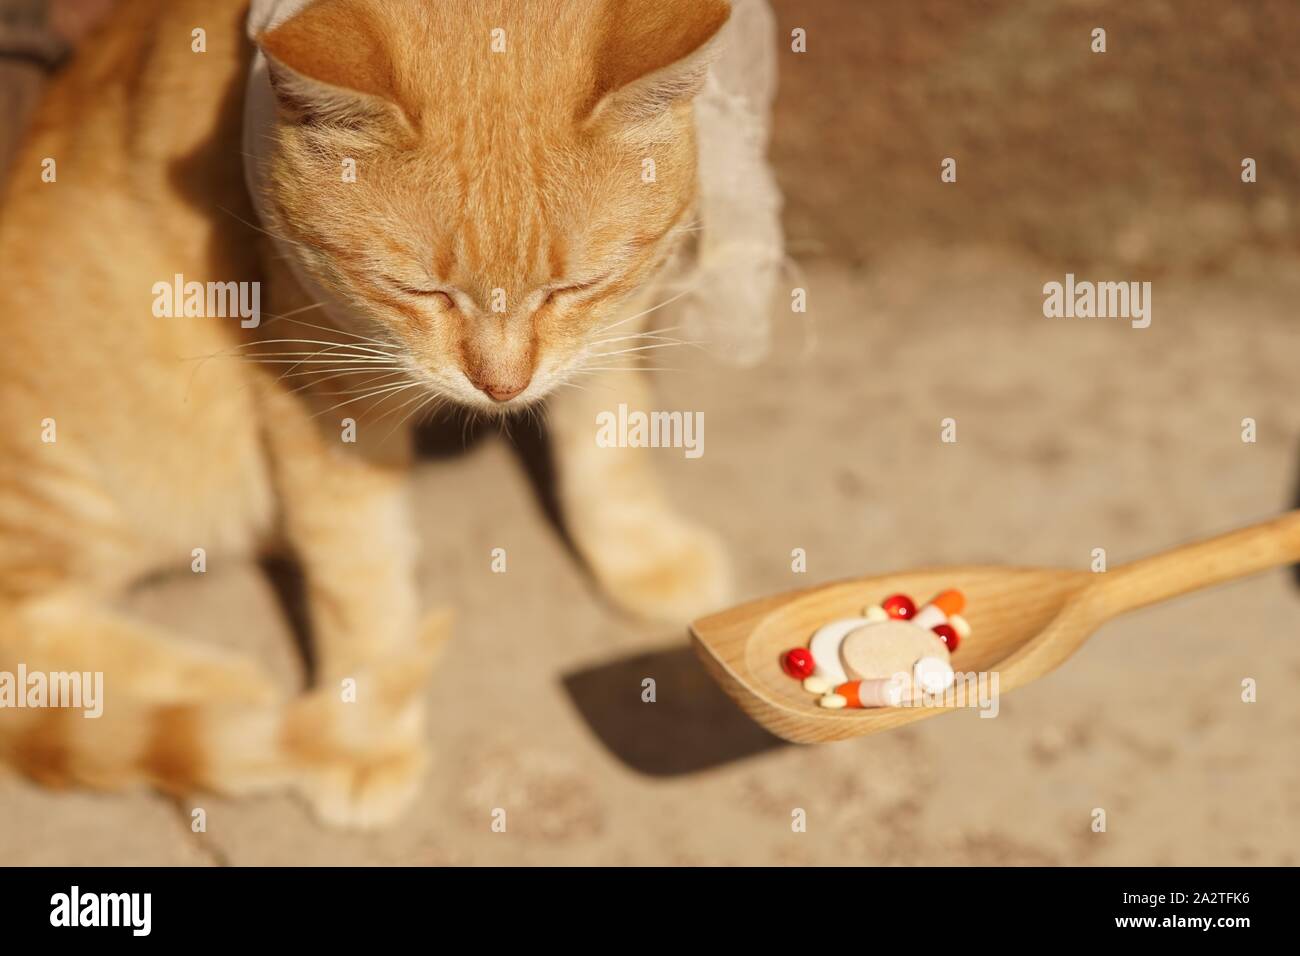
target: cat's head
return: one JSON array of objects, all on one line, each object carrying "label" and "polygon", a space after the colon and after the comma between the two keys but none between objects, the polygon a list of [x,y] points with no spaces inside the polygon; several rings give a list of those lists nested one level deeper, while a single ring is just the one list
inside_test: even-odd
[{"label": "cat's head", "polygon": [[325,289],[383,327],[385,339],[399,344],[404,360],[431,389],[464,404],[497,409],[538,399],[581,368],[607,365],[608,340],[631,328],[608,330],[629,298],[666,260],[690,228],[696,184],[695,149],[690,101],[704,82],[713,40],[731,12],[727,0],[320,0],[258,39],[267,57],[279,109],[264,203],[276,231],[291,240],[302,265]]}]

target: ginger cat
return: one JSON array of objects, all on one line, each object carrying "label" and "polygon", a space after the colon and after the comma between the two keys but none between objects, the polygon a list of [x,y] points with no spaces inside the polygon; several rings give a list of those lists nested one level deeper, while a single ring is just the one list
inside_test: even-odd
[{"label": "ginger cat", "polygon": [[[176,792],[206,788],[233,795],[287,787],[334,825],[387,823],[413,798],[426,760],[421,701],[431,656],[447,625],[418,611],[405,487],[411,437],[393,422],[440,401],[502,415],[547,398],[560,498],[575,545],[610,598],[630,611],[681,620],[725,601],[728,571],[718,540],[669,511],[642,453],[595,446],[595,414],[619,403],[649,408],[642,381],[608,356],[630,343],[692,221],[696,159],[690,100],[704,81],[712,41],[730,13],[723,0],[318,0],[255,39],[268,60],[274,101],[256,213],[245,182],[241,126],[253,46],[245,39],[248,0],[128,0],[52,85],[7,181],[0,235],[0,670],[104,672],[104,716],[93,721],[72,710],[0,709],[0,759],[41,781],[113,788],[141,782]],[[113,610],[113,598],[145,574],[187,570],[196,546],[224,562],[287,546],[304,570],[318,687],[284,701],[252,660],[164,633]],[[263,322],[253,329],[234,318],[155,316],[156,286],[178,275],[198,283],[260,282]],[[341,703],[342,679],[357,681],[357,703]],[[342,417],[356,419],[356,442],[340,440]],[[644,158],[655,159],[655,183],[641,179]],[[41,178],[46,158],[55,160],[55,181]],[[207,49],[191,49],[201,26]]]}]

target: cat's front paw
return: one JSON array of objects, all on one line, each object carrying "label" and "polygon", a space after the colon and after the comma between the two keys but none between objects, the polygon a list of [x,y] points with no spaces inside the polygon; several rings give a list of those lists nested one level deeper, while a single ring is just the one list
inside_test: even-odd
[{"label": "cat's front paw", "polygon": [[358,672],[351,682],[351,697],[344,697],[328,683],[293,703],[283,738],[297,772],[295,789],[324,824],[345,829],[374,829],[394,824],[413,802],[421,789],[429,759],[425,741],[424,688],[432,662],[450,630],[450,617],[444,612],[429,614],[421,630],[421,639]]},{"label": "cat's front paw", "polygon": [[428,752],[423,746],[410,745],[331,764],[312,773],[299,787],[299,792],[319,820],[326,825],[342,829],[372,830],[389,826],[396,822],[411,805],[420,791],[428,761]]},{"label": "cat's front paw", "polygon": [[715,533],[672,516],[661,518],[587,549],[587,558],[602,588],[611,600],[625,610],[640,617],[676,624],[684,624],[700,616],[720,609],[728,603],[732,584],[731,564],[721,540]]}]

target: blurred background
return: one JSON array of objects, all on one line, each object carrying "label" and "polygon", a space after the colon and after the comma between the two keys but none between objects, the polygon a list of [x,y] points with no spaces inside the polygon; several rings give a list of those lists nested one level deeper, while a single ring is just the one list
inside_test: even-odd
[{"label": "blurred background", "polygon": [[[708,452],[693,462],[670,450],[654,451],[680,505],[725,533],[738,566],[738,598],[915,565],[988,562],[1088,568],[1093,548],[1106,548],[1110,565],[1295,507],[1300,420],[1296,375],[1300,346],[1300,9],[1293,0],[985,0],[775,0],[782,54],[772,156],[786,200],[786,228],[810,311],[781,321],[773,355],[756,369],[736,370],[706,354],[680,360],[686,371],[659,376],[661,407],[704,410]],[[421,804],[392,832],[366,836],[321,831],[293,801],[54,793],[0,775],[0,862],[234,864],[1300,864],[1300,594],[1281,570],[1142,612],[1108,626],[1058,672],[1005,698],[994,721],[961,712],[869,738],[810,748],[782,745],[746,721],[700,670],[681,631],[628,621],[602,605],[547,523],[505,440],[492,432],[458,455],[424,462],[417,475],[426,598],[456,607],[459,631],[430,692],[435,761]],[[130,598],[137,611],[206,639],[253,647],[289,686],[301,677],[288,628],[262,572],[253,566],[151,585]],[[0,0],[0,139],[5,155],[44,76],[112,2]],[[1070,273],[1097,281],[1152,281],[1153,324],[1043,318],[1042,285]],[[489,573],[490,548],[508,548],[509,574]],[[939,443],[940,419],[957,419],[958,443]],[[193,806],[208,810],[208,833],[189,831]],[[957,183],[939,181],[944,157],[957,159]],[[508,832],[490,832],[495,807],[508,809]],[[642,678],[656,678],[657,702],[640,701]],[[1106,29],[1107,53],[1090,52],[1093,28]],[[793,548],[807,551],[807,574],[791,572]],[[1257,161],[1258,182],[1240,181],[1244,157]],[[807,53],[789,51],[793,29],[806,30]],[[807,812],[807,833],[791,832],[793,809]],[[1241,701],[1244,679],[1258,683],[1257,703]],[[1242,442],[1243,419],[1256,420],[1258,440]],[[1107,832],[1092,832],[1094,809],[1107,811]]]}]

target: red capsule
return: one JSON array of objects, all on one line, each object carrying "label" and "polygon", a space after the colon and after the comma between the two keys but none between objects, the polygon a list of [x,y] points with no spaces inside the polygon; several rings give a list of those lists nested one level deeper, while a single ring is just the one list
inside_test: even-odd
[{"label": "red capsule", "polygon": [[807,648],[793,648],[782,657],[782,667],[788,675],[801,680],[813,674],[815,667],[813,655]]},{"label": "red capsule", "polygon": [[958,633],[951,625],[944,623],[933,626],[932,631],[942,639],[948,648],[949,652],[955,652],[960,642]]},{"label": "red capsule", "polygon": [[889,596],[881,603],[883,608],[891,618],[904,620],[912,618],[916,611],[916,606],[912,599],[906,595],[901,593]]}]

